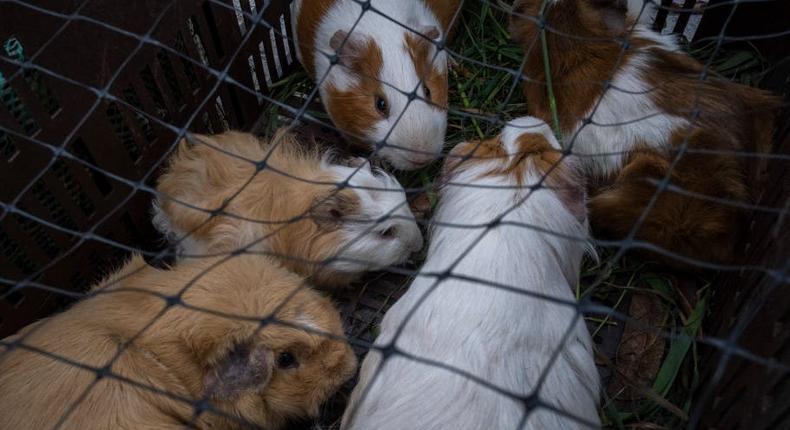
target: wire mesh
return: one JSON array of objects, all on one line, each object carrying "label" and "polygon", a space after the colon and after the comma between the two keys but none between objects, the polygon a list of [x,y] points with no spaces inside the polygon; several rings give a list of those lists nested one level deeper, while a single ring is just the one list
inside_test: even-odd
[{"label": "wire mesh", "polygon": [[[74,300],[110,294],[118,279],[84,290],[131,253],[141,254],[153,265],[167,264],[177,258],[218,258],[205,272],[248,253],[325,267],[337,262],[371,264],[340,254],[316,262],[262,250],[256,247],[290,224],[316,217],[310,210],[288,220],[253,219],[229,210],[231,203],[264,171],[309,184],[391,193],[392,189],[350,185],[363,166],[357,166],[343,182],[324,182],[303,178],[268,163],[269,159],[248,159],[211,144],[194,133],[272,127],[272,123],[285,123],[285,128],[334,142],[339,131],[320,109],[317,92],[329,72],[311,84],[297,82],[298,91],[281,91],[299,73],[288,2],[209,0],[201,3],[172,0],[125,6],[83,0],[54,5],[26,0],[0,0],[0,102],[0,143],[5,187],[0,194],[2,314],[1,326],[4,336]],[[586,319],[594,334],[634,330],[675,347],[708,347],[713,357],[705,380],[687,381],[695,400],[677,407],[648,385],[646,397],[690,429],[704,425],[706,406],[715,399],[732,361],[761,368],[784,381],[790,368],[784,356],[761,353],[743,338],[753,320],[788,282],[786,250],[780,238],[763,246],[770,258],[744,258],[726,263],[695,258],[639,238],[638,232],[662,195],[673,194],[748,211],[776,238],[783,237],[787,200],[786,176],[779,178],[771,200],[736,200],[706,195],[672,183],[673,170],[688,156],[726,156],[776,168],[790,159],[781,143],[770,152],[690,146],[691,131],[686,131],[640,215],[623,239],[591,239],[605,257],[602,263],[588,263],[578,301],[565,301],[478,276],[456,273],[465,256],[490,232],[507,225],[586,244],[588,237],[571,237],[541,226],[504,220],[547,184],[551,172],[567,160],[628,155],[630,151],[588,154],[577,150],[577,139],[586,128],[622,127],[651,120],[656,114],[604,123],[595,118],[606,93],[649,94],[662,86],[635,91],[612,84],[627,58],[637,27],[634,23],[622,38],[609,40],[619,46],[614,68],[605,81],[587,82],[604,87],[581,126],[563,138],[564,150],[536,183],[511,186],[526,191],[523,197],[482,225],[425,218],[417,220],[426,231],[442,228],[465,229],[476,239],[443,271],[419,270],[419,261],[383,268],[385,273],[366,278],[359,289],[336,293],[347,324],[348,340],[360,355],[374,349],[386,359],[400,357],[457,374],[525,406],[518,428],[523,428],[535,410],[547,410],[583,425],[595,426],[574,412],[541,400],[540,389],[578,321]],[[384,312],[401,296],[414,277],[432,280],[420,304],[447,280],[466,281],[571,308],[576,312],[537,384],[526,395],[502,388],[457,366],[414,355],[396,345],[402,324],[388,345],[375,344],[375,328]],[[464,13],[482,8],[494,16],[519,18],[539,26],[540,32],[515,56],[503,49],[497,57],[479,59],[456,47],[454,40],[428,40],[451,57],[450,76],[458,98],[447,108],[450,124],[449,146],[466,139],[491,137],[531,104],[516,101],[524,84],[536,84],[548,90],[568,83],[552,77],[547,36],[580,43],[594,39],[563,32],[543,15],[552,2],[545,2],[537,15],[523,14],[509,4],[487,0],[466,0],[452,18],[457,32],[473,35]],[[726,332],[702,334],[693,320],[667,326],[635,316],[617,300],[600,300],[602,293],[633,250],[643,250],[694,268],[717,271],[719,277],[751,276],[762,282],[751,300],[728,316],[732,321]],[[46,320],[0,342],[0,363],[16,350],[30,351],[96,374],[95,382],[78,388],[77,400],[58,413],[56,428],[63,428],[99,382],[110,378],[190,406],[194,412],[184,425],[197,427],[203,414],[223,416],[245,428],[261,426],[216,408],[208,398],[190,398],[114,372],[113,366],[137,340],[173,307],[258,323],[258,331],[273,325],[290,326],[334,339],[337,335],[273,317],[277,312],[250,318],[191,305],[181,299],[206,273],[202,273],[173,296],[156,295],[165,305],[155,317],[121,344],[110,360],[99,368],[25,343],[27,338],[48,325]],[[218,207],[200,207],[161,193],[154,184],[166,161],[184,138],[253,166],[254,173]],[[781,39],[790,33],[787,29],[732,36],[726,31],[740,8],[772,1],[684,2],[679,6],[651,0],[639,4],[638,17],[654,12],[654,29],[666,28],[667,16],[676,15],[671,32],[691,34],[702,12],[728,10],[715,35],[698,38],[694,44],[710,43],[696,80],[701,84],[712,77],[726,43]],[[229,252],[179,256],[175,248],[216,216],[272,226],[272,231]],[[152,198],[167,198],[211,217],[164,248],[147,219]],[[487,93],[505,95],[485,109],[474,109],[465,92],[482,69],[503,76]],[[411,203],[433,192],[436,164],[416,178],[405,174],[400,177]],[[600,409],[606,426],[623,427],[622,419],[640,422],[639,412],[617,412],[617,403],[606,394]],[[405,109],[397,114],[396,125],[413,102],[434,103],[419,94],[420,87],[402,89],[371,76],[381,84],[410,98]],[[613,352],[600,343],[601,372],[608,381],[618,372]],[[381,218],[356,220],[366,226],[358,240],[382,223],[397,217],[398,206]],[[683,113],[688,124],[698,122],[707,105],[694,93],[693,108]],[[548,71],[543,78],[526,74],[528,58],[538,54]],[[385,16],[374,2],[352,0],[363,6],[354,28],[367,13]],[[366,157],[374,161],[381,149],[393,147],[388,141],[392,128]],[[324,422],[315,425],[337,426],[337,409]],[[553,109],[553,125],[558,135],[563,119]],[[443,186],[476,188],[484,185],[452,182]],[[702,296],[683,317],[692,319]],[[422,38],[421,30],[394,22]],[[641,267],[632,273],[656,271],[655,266]],[[447,152],[440,162],[451,162],[455,156]],[[324,53],[339,68],[334,53]],[[311,288],[309,277],[298,288]],[[34,22],[36,33],[23,29]],[[421,152],[396,145],[400,151]],[[71,45],[75,54],[63,53]]]}]

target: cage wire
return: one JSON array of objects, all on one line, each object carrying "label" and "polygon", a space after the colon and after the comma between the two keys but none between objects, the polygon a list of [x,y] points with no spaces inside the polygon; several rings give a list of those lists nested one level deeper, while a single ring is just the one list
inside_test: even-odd
[{"label": "cage wire", "polygon": [[[86,263],[75,259],[84,245],[93,242],[124,254],[135,253],[142,254],[153,264],[175,258],[177,245],[216,216],[276,226],[275,230],[230,252],[205,255],[181,255],[191,258],[222,257],[202,274],[186,284],[178,294],[167,297],[145,291],[162,299],[166,306],[143,328],[122,345],[106,365],[97,368],[24,343],[31,335],[47,325],[47,321],[40,323],[16,338],[7,338],[0,341],[4,348],[0,353],[0,364],[9,353],[19,349],[31,351],[85,370],[94,371],[98,378],[87,387],[82,387],[78,400],[63,411],[55,428],[63,427],[73,412],[102,378],[111,378],[192,406],[195,412],[189,425],[194,425],[202,414],[218,414],[237,421],[242,425],[257,428],[255,424],[227,414],[213,406],[208,398],[192,399],[151,386],[141,381],[132,380],[113,371],[113,363],[147,330],[172,307],[180,306],[230,319],[252,320],[259,323],[258,330],[262,330],[270,324],[290,325],[305,331],[331,337],[337,336],[310,327],[284,321],[274,317],[277,312],[254,319],[221,313],[211,309],[204,309],[184,302],[181,298],[208,271],[242,254],[258,254],[283,259],[298,259],[298,257],[253,249],[288,224],[315,217],[309,209],[294,219],[284,220],[253,219],[227,210],[228,206],[253,180],[260,172],[265,170],[313,185],[336,185],[336,192],[353,186],[350,181],[362,167],[356,167],[351,175],[340,183],[324,183],[302,178],[266,163],[273,150],[262,160],[247,159],[201,139],[189,131],[199,127],[212,133],[251,124],[250,120],[238,121],[228,112],[240,110],[234,104],[232,96],[228,97],[227,88],[254,98],[257,102],[260,110],[272,109],[278,113],[270,122],[284,119],[288,130],[300,130],[311,125],[340,132],[316,107],[319,87],[329,73],[317,78],[315,85],[303,85],[283,98],[274,93],[295,64],[294,42],[289,30],[287,2],[276,2],[207,0],[202,6],[202,10],[229,14],[236,18],[223,24],[232,26],[240,38],[235,50],[225,53],[226,59],[218,65],[210,38],[220,37],[206,28],[204,23],[194,15],[178,25],[186,25],[187,31],[179,34],[175,41],[158,39],[156,35],[162,26],[172,25],[166,19],[184,4],[177,0],[161,1],[152,11],[143,31],[134,31],[122,23],[100,18],[89,12],[95,3],[85,0],[68,5],[51,5],[28,0],[0,0],[0,15],[14,16],[13,11],[57,23],[51,27],[52,32],[37,43],[38,48],[30,53],[24,51],[24,41],[20,41],[12,32],[18,27],[2,20],[3,26],[9,25],[10,35],[3,29],[1,36],[6,37],[0,57],[3,72],[13,70],[6,76],[0,74],[0,96],[5,112],[0,109],[0,142],[9,168],[14,170],[13,157],[17,154],[34,148],[48,154],[48,161],[34,171],[29,180],[17,187],[11,186],[0,202],[0,222],[9,225],[9,218],[34,230],[33,237],[42,237],[42,231],[53,231],[69,238],[65,241],[51,241],[47,246],[53,249],[46,263],[38,267],[31,261],[25,262],[18,252],[11,248],[3,248],[3,269],[0,275],[0,283],[5,285],[1,299],[8,300],[16,295],[37,290],[72,300],[113,293],[107,289],[113,284],[100,285],[94,290],[87,293],[61,287],[55,284],[55,280],[42,281],[49,271],[63,262],[76,261],[80,264]],[[628,324],[665,342],[683,341],[693,345],[704,344],[722,353],[709,380],[699,383],[700,394],[691,407],[687,423],[691,429],[699,425],[705,405],[713,394],[729,361],[736,357],[785,375],[790,369],[789,365],[772,357],[761,356],[739,345],[741,335],[761,306],[774,290],[781,288],[788,283],[787,260],[779,268],[747,263],[734,265],[716,264],[683,256],[636,238],[636,233],[660,195],[664,193],[679,193],[693,198],[706,199],[718,204],[733,205],[744,209],[775,214],[784,214],[787,207],[777,207],[733,201],[697,194],[671,183],[671,173],[684,154],[697,153],[719,154],[741,157],[788,161],[787,154],[773,153],[768,154],[697,149],[688,147],[689,130],[671,162],[664,178],[654,184],[656,189],[648,204],[626,238],[618,241],[592,240],[599,249],[611,250],[611,254],[592,275],[592,279],[579,301],[565,301],[485,279],[459,275],[452,272],[474,245],[468,248],[445,270],[437,273],[422,271],[414,267],[400,266],[385,267],[384,271],[404,278],[425,277],[434,279],[432,286],[420,299],[420,304],[446,279],[460,279],[529,296],[576,309],[575,318],[554,351],[548,368],[542,370],[544,377],[555,362],[578,320],[593,315],[600,315],[604,323]],[[721,337],[689,333],[682,329],[653,325],[631,315],[614,304],[602,303],[594,299],[594,292],[607,282],[607,278],[617,267],[626,252],[633,249],[646,249],[684,262],[691,265],[726,273],[760,272],[774,281],[767,289],[761,292],[763,299],[741,313],[729,336]],[[199,207],[171,196],[163,195],[150,184],[155,180],[157,173],[181,140],[187,136],[195,145],[206,145],[214,150],[236,158],[255,167],[255,172],[219,207]],[[88,172],[87,176],[124,185],[128,191],[113,206],[98,214],[87,229],[78,228],[75,223],[63,222],[64,217],[49,219],[40,210],[26,208],[24,203],[39,187],[48,187],[47,176],[61,171],[63,162],[68,160],[71,172],[78,166]],[[212,215],[202,225],[178,238],[166,248],[152,250],[141,247],[140,243],[130,244],[102,233],[109,221],[142,194],[152,197],[164,197],[174,200],[180,205]],[[499,87],[504,89],[505,97],[498,102],[499,111],[493,113],[450,104],[448,111],[451,124],[472,124],[472,135],[478,138],[494,136],[512,115],[504,109],[512,105],[524,81],[531,78],[523,75],[527,57],[532,49],[545,54],[546,45],[538,38],[528,46],[520,61],[511,60],[515,67],[501,65],[492,59],[484,61],[466,55],[445,39],[440,41],[430,40],[417,30],[395,22],[446,51],[451,59],[451,80],[463,89],[466,81],[458,72],[465,67],[492,70],[504,76]],[[96,83],[85,82],[78,76],[68,75],[47,64],[44,54],[53,42],[71,33],[76,22],[121,35],[133,44],[117,67],[103,72],[106,79]],[[202,79],[208,85],[194,105],[184,105],[188,112],[183,121],[174,121],[169,113],[172,109],[162,96],[140,94],[118,93],[116,84],[123,75],[139,66],[134,62],[145,49],[155,49],[171,62],[179,62],[192,82]],[[97,114],[114,109],[124,112],[115,128],[115,133],[133,133],[133,139],[140,140],[157,135],[174,135],[174,138],[156,143],[162,146],[156,156],[147,160],[147,165],[140,174],[128,175],[103,167],[99,159],[74,145],[86,124],[102,119]],[[457,373],[507,398],[522,402],[527,406],[518,429],[522,427],[533,411],[543,408],[584,424],[591,425],[573,413],[543,401],[539,391],[546,379],[542,378],[532,392],[526,396],[511,392],[454,366],[410,354],[396,346],[397,334],[387,346],[373,345],[374,335],[357,336],[352,334],[347,340],[361,351],[376,349],[384,354],[384,359],[397,356]],[[648,6],[655,6],[656,20],[665,19],[670,13],[691,12],[698,15],[681,15],[675,22],[688,24],[688,16],[697,16],[707,9],[732,6],[728,16],[717,35],[709,38],[713,48],[698,79],[701,83],[712,73],[711,68],[724,43],[737,38],[726,35],[727,27],[741,3],[754,3],[754,1],[736,0],[707,4],[695,8],[695,1],[682,2],[681,8],[662,1],[646,0],[639,14],[647,13]],[[457,224],[444,220],[418,219],[419,223],[426,229],[436,226],[465,229],[475,236],[475,244],[488,233],[502,224],[505,216],[522,205],[531,196],[533,191],[547,186],[543,181],[567,157],[604,156],[613,154],[579,154],[573,150],[578,134],[586,127],[602,127],[628,124],[602,124],[591,121],[585,123],[571,136],[566,139],[569,143],[559,160],[542,177],[537,183],[524,185],[527,191],[522,199],[483,225],[469,225]],[[80,90],[94,98],[59,140],[48,140],[35,120],[56,111],[68,108],[65,100],[59,100],[50,86],[55,81]],[[482,7],[503,15],[515,13],[507,3],[490,0],[465,0],[453,18],[453,23],[461,27],[463,11]],[[26,101],[21,103],[18,92],[25,85],[31,87],[36,96],[49,100],[50,112],[39,112]],[[370,324],[374,323],[408,283],[401,282],[398,291],[390,291],[392,297],[372,300],[379,309],[367,316]],[[432,104],[417,93],[422,81],[416,88],[406,91],[372,76],[367,76],[394,90],[411,98],[405,108],[398,114],[396,125],[412,101],[419,100]],[[421,183],[414,184],[415,179],[405,176],[404,188],[409,196],[431,192],[431,183],[421,178]],[[374,229],[378,223],[392,218],[399,207],[395,207],[382,219],[369,219],[357,220],[367,226],[360,237]],[[367,262],[342,256],[343,248],[335,257],[321,261],[301,261],[322,267],[339,260],[360,263]],[[379,14],[390,20],[370,1],[354,0],[364,7],[353,28],[365,14]],[[586,237],[568,237],[536,226],[517,224],[521,228],[538,230],[547,235],[557,235],[569,240],[586,241]],[[629,38],[634,30],[632,26],[625,40],[617,41],[622,47],[617,62],[619,66],[626,52]],[[374,159],[381,149],[392,146],[386,138],[376,144],[368,159]],[[588,117],[592,119],[606,91],[623,91],[606,85],[602,93]],[[742,37],[741,41],[783,36],[790,31],[781,33]],[[688,121],[693,124],[699,116],[698,94],[694,103],[697,108],[689,112]],[[168,88],[160,76],[150,75],[152,86]],[[311,288],[309,277],[278,308],[282,307],[302,288]],[[547,21],[541,32],[553,32],[564,37],[579,37],[561,34]],[[337,62],[335,53],[324,53],[332,62],[332,67],[346,67]],[[152,112],[142,106],[139,97],[148,98],[145,104],[159,107]],[[376,289],[369,284],[386,281],[377,277],[368,280],[364,288]],[[525,18],[542,24],[544,16],[524,16]],[[251,44],[258,50],[248,54],[241,49]],[[613,402],[605,396],[602,414]],[[345,316],[354,311],[353,306],[344,306]],[[110,267],[91,267],[95,271],[107,271]],[[473,187],[481,185],[456,183],[452,185]],[[398,147],[401,151],[417,151],[409,148]],[[393,190],[381,188],[374,191],[388,192]],[[166,66],[161,66],[165,75],[169,73]],[[146,266],[142,267],[124,276],[130,276]],[[273,146],[281,145],[281,141],[272,141]],[[355,303],[367,300],[358,296]],[[12,272],[12,264],[21,269]],[[83,206],[90,206],[86,196]],[[238,70],[243,70],[244,80],[240,76]],[[377,375],[366,386],[371,387]],[[545,82],[549,90],[553,83]],[[323,200],[314,204],[311,209],[319,205]],[[114,284],[124,278],[115,278]],[[430,60],[436,61],[438,53]],[[442,159],[452,156],[443,154]],[[232,28],[223,28],[228,33]],[[640,118],[629,122],[648,119]],[[558,119],[555,114],[555,128]],[[62,180],[68,186],[69,180]],[[138,159],[144,156],[138,153]]]}]

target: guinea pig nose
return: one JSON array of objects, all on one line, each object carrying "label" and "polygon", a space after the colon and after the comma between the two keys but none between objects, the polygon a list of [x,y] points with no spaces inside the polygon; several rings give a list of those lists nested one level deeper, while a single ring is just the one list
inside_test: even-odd
[{"label": "guinea pig nose", "polygon": [[411,252],[418,252],[422,249],[424,244],[422,235],[419,231],[419,229],[417,229],[416,235],[414,240],[412,241],[410,249]]},{"label": "guinea pig nose", "polygon": [[390,226],[385,229],[378,232],[379,236],[384,239],[394,239],[397,233],[397,227],[395,226]]}]

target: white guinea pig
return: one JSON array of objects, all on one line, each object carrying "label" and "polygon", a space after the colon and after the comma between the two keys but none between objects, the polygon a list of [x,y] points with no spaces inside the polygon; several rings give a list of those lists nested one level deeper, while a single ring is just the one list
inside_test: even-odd
[{"label": "white guinea pig", "polygon": [[[353,392],[343,420],[343,429],[403,429],[442,430],[517,429],[574,429],[600,427],[598,414],[599,380],[594,361],[591,338],[576,309],[572,290],[578,280],[582,257],[589,248],[583,185],[568,160],[560,160],[559,145],[548,126],[535,118],[525,117],[510,123],[498,138],[458,145],[445,164],[444,178],[449,180],[440,193],[439,204],[434,219],[454,225],[436,225],[424,267],[407,292],[385,315],[376,345],[383,349],[394,343],[394,352],[383,362],[380,350],[371,350],[361,366],[360,382]],[[459,228],[457,224],[487,226],[500,216],[502,221],[484,233],[484,228]],[[428,274],[445,273],[452,268],[451,274],[445,280]],[[472,280],[481,279],[511,288],[505,289]],[[544,187],[529,191],[546,174]],[[538,398],[530,409],[525,399]],[[450,366],[464,375],[435,364]],[[560,353],[550,365],[555,351]],[[409,357],[431,361],[422,363]]]},{"label": "white guinea pig", "polygon": [[[459,0],[372,0],[365,11],[360,2],[353,0],[295,0],[292,4],[292,25],[296,40],[298,57],[313,80],[319,83],[320,97],[334,124],[351,139],[373,149],[381,145],[378,154],[397,169],[409,170],[417,168],[435,159],[442,150],[447,124],[448,56],[431,41],[443,41],[458,9]],[[331,57],[336,54],[338,64],[332,64]],[[409,97],[416,91],[417,98]]]},{"label": "white guinea pig", "polygon": [[[268,142],[246,133],[228,132],[213,136],[195,136],[192,142],[183,141],[158,181],[157,189],[161,194],[154,203],[154,225],[171,239],[180,239],[181,252],[187,256],[233,251],[249,245],[252,251],[273,253],[288,268],[322,286],[345,285],[366,271],[401,263],[422,247],[423,240],[402,188],[394,177],[365,163],[359,168],[333,162],[324,154],[302,148],[294,135],[282,129]],[[256,173],[256,163],[267,159],[265,167]],[[210,213],[224,205],[226,215]],[[346,182],[346,186],[338,189],[338,185]]]}]

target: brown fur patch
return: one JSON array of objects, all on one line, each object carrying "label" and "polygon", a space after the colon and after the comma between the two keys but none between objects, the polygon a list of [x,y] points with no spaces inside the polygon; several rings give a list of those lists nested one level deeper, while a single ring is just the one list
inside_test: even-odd
[{"label": "brown fur patch", "polygon": [[[367,40],[361,54],[350,59],[348,69],[356,79],[356,83],[347,90],[340,90],[331,83],[327,85],[327,99],[325,103],[334,123],[341,129],[350,134],[352,138],[360,139],[367,134],[375,123],[382,119],[382,115],[375,109],[375,96],[383,94],[379,78],[383,63],[383,59],[380,47],[372,40]],[[343,67],[337,65],[333,67]]]},{"label": "brown fur patch", "polygon": [[[582,0],[569,0],[548,6],[545,17],[547,24],[561,33],[546,31],[549,59],[552,71],[553,85],[562,130],[566,135],[588,111],[603,92],[602,82],[611,78],[621,47],[609,32],[604,21],[593,6]],[[552,119],[546,87],[546,77],[540,40],[540,31],[536,18],[543,0],[523,0],[516,2],[514,12],[511,16],[509,29],[514,40],[523,45],[528,52],[524,72],[524,90],[530,114],[550,123]],[[569,38],[566,34],[571,34],[578,37]]]},{"label": "brown fur patch", "polygon": [[[459,10],[460,6],[460,0],[424,0],[426,5],[437,18],[443,29],[448,35],[447,39],[451,40],[455,28],[458,21],[460,21],[460,14]],[[454,23],[453,19],[456,15],[458,13],[458,18],[456,18]]]},{"label": "brown fur patch", "polygon": [[310,76],[315,80],[315,39],[318,28],[321,22],[326,15],[328,11],[338,0],[303,0],[297,19],[296,28],[298,36],[300,55],[304,66]]},{"label": "brown fur patch", "polygon": [[575,169],[570,167],[567,160],[563,160],[562,154],[551,145],[542,134],[526,133],[518,137],[516,144],[516,152],[511,158],[507,153],[499,137],[480,141],[472,141],[455,147],[447,158],[443,167],[440,183],[445,183],[455,171],[477,164],[500,160],[497,165],[483,175],[497,176],[502,175],[509,176],[513,182],[519,186],[527,185],[523,182],[527,175],[527,169],[536,169],[546,177],[544,184],[555,193],[572,214],[582,221],[586,219],[584,181]]},{"label": "brown fur patch", "polygon": [[518,154],[504,172],[512,175],[519,185],[523,186],[523,180],[526,176],[526,169],[534,166],[545,178],[544,184],[547,188],[551,189],[570,212],[580,221],[584,221],[586,217],[584,181],[577,171],[569,166],[567,159],[563,159],[562,153],[552,147],[543,135],[530,133],[519,136],[516,143]]},{"label": "brown fur patch", "polygon": [[[30,429],[53,428],[68,409],[72,412],[62,425],[67,429],[122,428],[176,429],[193,419],[194,406],[160,392],[188,399],[200,399],[204,391],[204,374],[218,363],[226,362],[229,353],[241,345],[252,345],[250,352],[265,350],[278,354],[284,351],[294,352],[300,363],[299,369],[271,369],[262,388],[254,384],[225,398],[221,392],[211,405],[221,412],[266,429],[281,429],[286,419],[314,415],[322,402],[355,372],[356,360],[352,350],[344,341],[277,324],[262,326],[252,318],[263,318],[276,311],[276,319],[296,324],[306,318],[321,331],[342,338],[343,330],[339,314],[328,299],[309,288],[299,289],[304,279],[280,267],[276,262],[258,255],[237,256],[218,265],[220,258],[189,259],[164,272],[151,268],[137,255],[120,272],[127,277],[112,276],[115,285],[99,284],[109,292],[84,299],[62,313],[37,323],[24,344],[89,367],[102,368],[114,357],[121,345],[135,337],[113,364],[112,373],[159,392],[108,376],[97,381],[95,373],[56,358],[20,348],[7,352],[0,367],[0,429]],[[195,421],[196,428],[239,428],[238,422],[213,413],[204,413]],[[177,297],[190,307],[175,305],[163,313],[164,297]],[[237,361],[241,373],[256,370],[243,368],[249,360]],[[91,390],[78,402],[81,393],[95,382]],[[235,315],[251,319],[233,319],[221,315]],[[251,356],[252,362],[261,363],[261,359]]]},{"label": "brown fur patch", "polygon": [[500,159],[504,160],[507,156],[506,152],[501,146],[500,138],[498,137],[485,140],[477,141],[470,141],[455,146],[445,158],[440,175],[439,186],[447,183],[454,173],[482,162],[487,162],[493,159]]},{"label": "brown fur patch", "polygon": [[426,97],[432,103],[442,109],[447,109],[448,104],[448,76],[447,71],[441,72],[437,66],[438,61],[435,61],[435,54],[431,51],[432,44],[428,41],[420,36],[408,32],[405,36],[405,49],[409,54],[414,64],[418,76],[427,87],[431,94],[430,98]]},{"label": "brown fur patch", "polygon": [[[692,196],[683,195],[666,189],[660,195],[635,237],[681,255],[713,263],[727,263],[732,256],[732,251],[742,232],[741,221],[745,211],[734,207]],[[592,197],[589,207],[593,230],[599,237],[616,240],[625,238],[657,190],[657,182],[665,177],[671,161],[666,154],[647,149],[632,152],[624,169],[620,171],[612,184],[602,189]],[[736,202],[748,202],[748,192],[743,180],[742,168],[738,159],[732,156],[708,154],[685,154],[676,166],[670,178],[670,184],[690,192]],[[713,149],[721,145],[718,137],[696,129],[690,138],[701,148]],[[647,252],[650,256],[676,268],[689,269],[693,267],[673,258]],[[676,144],[686,139],[686,131],[678,131],[671,138]]]}]

